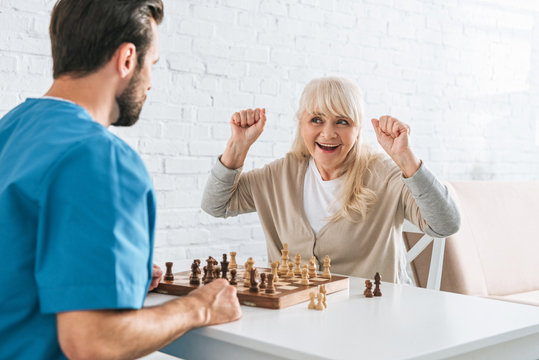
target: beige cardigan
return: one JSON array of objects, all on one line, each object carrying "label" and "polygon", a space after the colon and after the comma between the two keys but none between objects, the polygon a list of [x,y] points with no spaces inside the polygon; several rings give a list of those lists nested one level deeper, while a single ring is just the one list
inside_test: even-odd
[{"label": "beige cardigan", "polygon": [[[405,218],[433,236],[444,237],[456,232],[460,223],[458,212],[447,191],[423,165],[412,178],[403,179],[400,171],[390,159],[377,160],[370,174],[366,176],[366,186],[376,193],[377,201],[371,208],[366,218],[358,222],[344,220],[328,223],[315,235],[306,217],[303,206],[303,187],[308,161],[301,161],[289,154],[284,158],[279,159],[262,168],[243,173],[239,170],[226,169],[218,160],[213,169],[205,189],[202,206],[205,211],[214,216],[225,217],[257,211],[266,237],[269,261],[279,260],[284,243],[288,243],[291,257],[300,252],[303,263],[314,254],[320,264],[327,254],[331,259],[331,272],[367,278],[372,278],[376,271],[381,273],[384,281],[397,282],[402,255],[402,226]],[[414,192],[416,198],[423,202],[424,211],[430,214],[436,226],[428,226],[410,190]]]}]

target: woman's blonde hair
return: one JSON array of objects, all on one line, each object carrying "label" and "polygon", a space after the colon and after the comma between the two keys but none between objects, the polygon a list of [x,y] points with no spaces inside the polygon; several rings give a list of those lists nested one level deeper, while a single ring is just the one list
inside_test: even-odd
[{"label": "woman's blonde hair", "polygon": [[362,144],[360,135],[363,118],[363,98],[360,88],[353,82],[345,78],[335,77],[325,77],[311,80],[305,87],[300,99],[297,113],[298,125],[297,133],[290,152],[297,158],[307,162],[311,156],[301,134],[301,120],[305,113],[309,114],[320,113],[330,114],[334,116],[344,116],[352,120],[354,126],[358,127],[358,135],[354,144],[347,155],[344,162],[341,175],[345,175],[343,186],[337,198],[343,206],[328,220],[335,221],[343,219],[358,221],[366,216],[370,208],[376,201],[376,194],[364,185],[366,175],[370,170],[369,165],[380,156],[374,154],[368,147]]}]

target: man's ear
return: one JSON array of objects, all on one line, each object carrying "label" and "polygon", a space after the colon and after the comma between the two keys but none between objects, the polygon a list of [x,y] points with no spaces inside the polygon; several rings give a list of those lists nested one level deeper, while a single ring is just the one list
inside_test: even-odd
[{"label": "man's ear", "polygon": [[135,71],[137,64],[137,57],[136,48],[133,43],[124,43],[119,46],[114,56],[115,60],[116,68],[121,78],[125,78],[129,77]]}]

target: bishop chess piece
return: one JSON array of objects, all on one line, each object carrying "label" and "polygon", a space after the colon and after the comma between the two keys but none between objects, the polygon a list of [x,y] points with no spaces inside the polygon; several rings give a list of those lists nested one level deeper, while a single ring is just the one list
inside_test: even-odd
[{"label": "bishop chess piece", "polygon": [[316,271],[317,267],[316,266],[316,258],[313,256],[311,256],[308,267],[309,277],[311,278],[315,278],[317,274]]},{"label": "bishop chess piece", "polygon": [[301,277],[301,257],[300,253],[296,253],[294,260],[295,265],[294,274],[295,276],[300,277]]},{"label": "bishop chess piece", "polygon": [[330,259],[328,255],[326,255],[324,259],[323,268],[323,272],[321,276],[322,278],[331,279],[331,274],[329,269],[331,265],[330,264]]},{"label": "bishop chess piece", "polygon": [[229,263],[227,260],[227,255],[225,254],[223,254],[223,259],[221,262],[221,268],[222,276],[220,277],[227,279],[227,275],[228,271]]},{"label": "bishop chess piece", "polygon": [[381,279],[381,277],[379,273],[377,272],[375,275],[374,280],[375,278],[374,285],[375,283],[375,288],[373,292],[373,295],[376,296],[382,296],[382,293],[380,289]]},{"label": "bishop chess piece", "polygon": [[200,259],[195,259],[192,264],[191,267],[191,274],[189,279],[190,284],[195,285],[200,285],[200,274],[201,272],[199,267],[200,263]]},{"label": "bishop chess piece", "polygon": [[372,290],[373,283],[369,280],[365,280],[365,284],[366,288],[364,291],[364,296],[370,298],[374,296]]},{"label": "bishop chess piece", "polygon": [[236,278],[237,274],[237,270],[236,269],[232,269],[230,273],[231,273],[231,277],[229,282],[230,282],[231,285],[237,285],[237,281]]},{"label": "bishop chess piece", "polygon": [[270,273],[267,278],[268,279],[268,283],[265,291],[266,293],[271,294],[275,292],[274,282],[274,278],[273,274]]},{"label": "bishop chess piece", "polygon": [[164,278],[165,281],[172,281],[174,280],[174,276],[172,272],[172,270],[173,262],[166,262],[166,272]]},{"label": "bishop chess piece", "polygon": [[235,269],[237,269],[236,255],[237,253],[233,251],[231,251],[230,254],[231,257],[229,267],[230,270]]}]

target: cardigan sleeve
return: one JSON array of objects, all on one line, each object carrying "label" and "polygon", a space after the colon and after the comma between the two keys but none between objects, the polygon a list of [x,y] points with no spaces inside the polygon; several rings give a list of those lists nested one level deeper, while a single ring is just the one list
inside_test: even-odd
[{"label": "cardigan sleeve", "polygon": [[229,169],[222,164],[219,157],[210,174],[203,193],[201,208],[209,214],[215,217],[225,217],[235,216],[242,213],[252,212],[256,211],[249,183],[248,174],[242,174],[242,168],[236,169]]},{"label": "cardigan sleeve", "polygon": [[457,232],[460,226],[460,215],[456,205],[449,193],[447,187],[441,184],[435,176],[422,164],[416,173],[411,178],[405,178],[401,176],[402,182],[406,185],[406,189],[402,193],[402,200],[404,204],[405,212],[405,218],[413,223],[426,233],[434,237],[447,237]]}]

